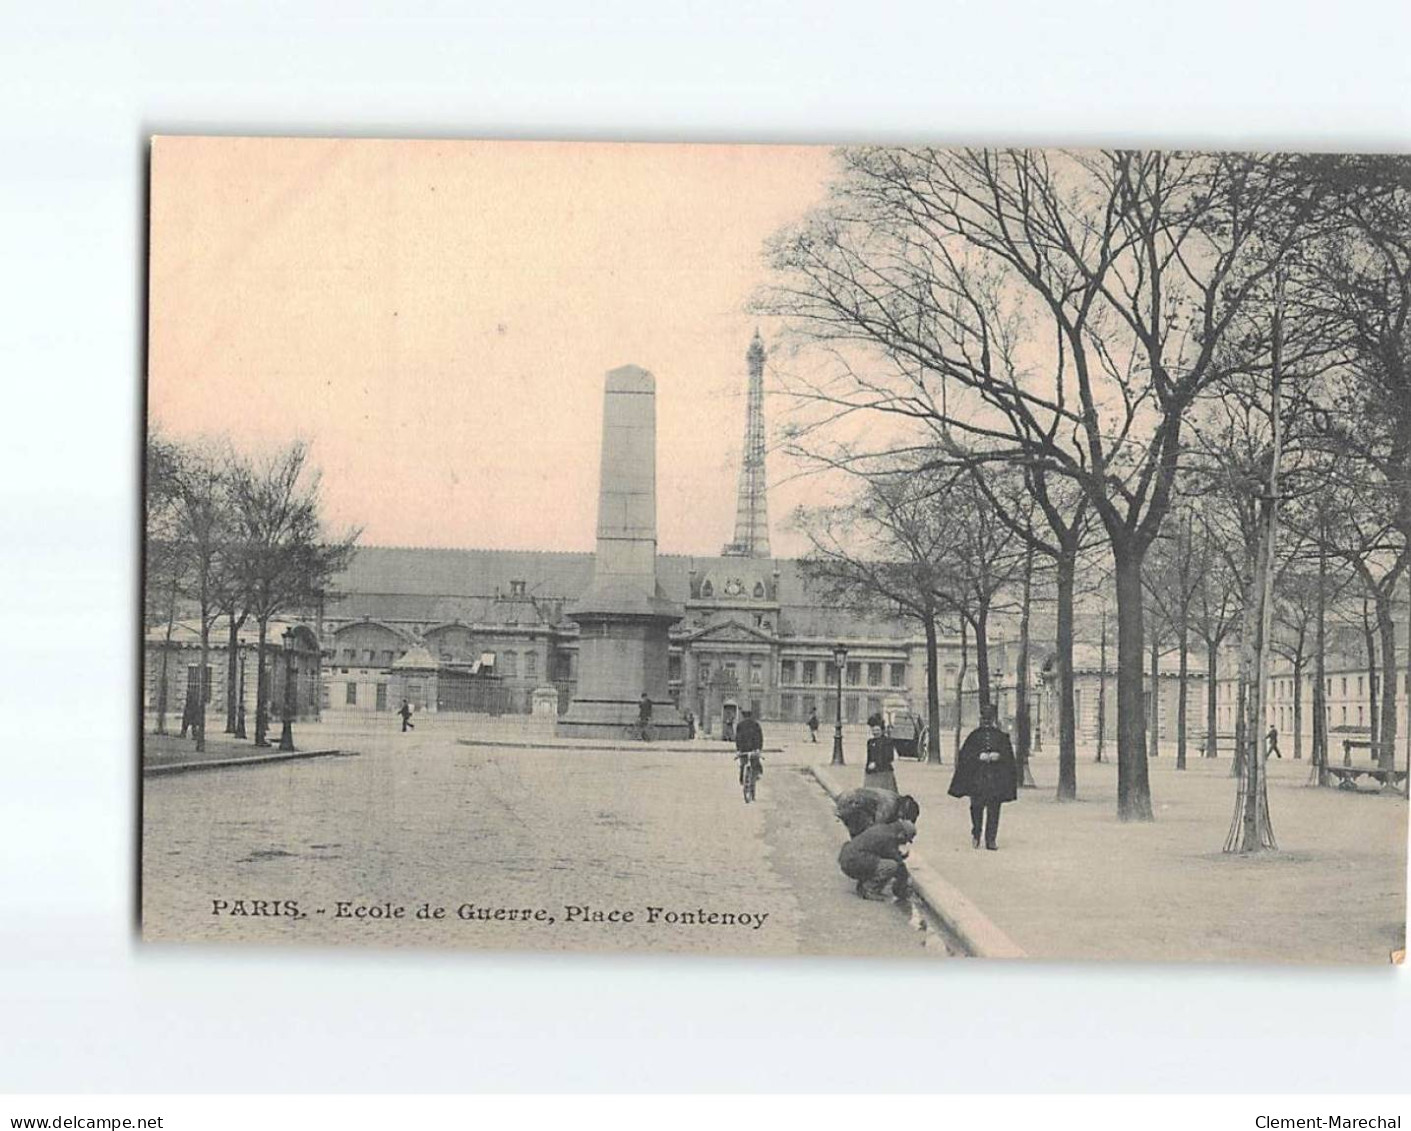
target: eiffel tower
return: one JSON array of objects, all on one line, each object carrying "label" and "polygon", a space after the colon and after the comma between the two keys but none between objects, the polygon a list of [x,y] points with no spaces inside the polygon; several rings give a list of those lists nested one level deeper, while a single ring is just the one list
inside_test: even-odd
[{"label": "eiffel tower", "polygon": [[765,438],[763,404],[763,374],[765,348],[757,329],[747,351],[748,377],[747,415],[738,488],[736,527],[733,540],[722,548],[722,556],[769,558],[770,553],[765,466]]}]

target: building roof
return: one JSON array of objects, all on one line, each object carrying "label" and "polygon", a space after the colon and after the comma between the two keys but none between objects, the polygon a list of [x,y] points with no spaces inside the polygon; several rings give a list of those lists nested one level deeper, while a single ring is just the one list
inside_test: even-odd
[{"label": "building roof", "polygon": [[[595,554],[590,553],[411,547],[360,547],[330,588],[326,614],[341,620],[369,617],[389,621],[548,624],[563,622],[565,609],[590,587]],[[919,635],[919,627],[906,620],[865,615],[831,605],[810,591],[798,560],[772,559],[754,563],[767,571],[779,571],[779,634],[793,638],[907,640]],[[713,571],[739,568],[740,560],[717,555],[657,555],[657,579],[670,600],[684,603],[689,596],[691,571],[702,577]],[[515,595],[515,582],[524,582],[522,598]]]}]

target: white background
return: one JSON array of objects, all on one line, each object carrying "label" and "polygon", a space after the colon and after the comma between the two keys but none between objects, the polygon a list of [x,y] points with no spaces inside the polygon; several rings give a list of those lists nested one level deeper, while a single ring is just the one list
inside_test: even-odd
[{"label": "white background", "polygon": [[403,4],[389,10],[348,1],[318,5],[30,4],[0,8],[0,367],[5,425],[0,471],[0,1089],[32,1091],[278,1091],[663,1088],[1266,1091],[1407,1089],[1411,1082],[1411,979],[1405,970],[724,961],[138,947],[134,936],[136,547],[142,317],[143,136],[158,131],[771,141],[905,140],[1400,149],[1411,147],[1411,9],[1403,3],[1072,3],[771,3],[481,5]]}]

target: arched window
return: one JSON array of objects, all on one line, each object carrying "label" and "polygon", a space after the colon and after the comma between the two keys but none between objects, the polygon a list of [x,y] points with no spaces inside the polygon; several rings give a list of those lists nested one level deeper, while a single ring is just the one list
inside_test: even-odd
[{"label": "arched window", "polygon": [[701,598],[711,598],[713,595],[713,584],[708,580],[702,583],[701,592]]},{"label": "arched window", "polygon": [[505,651],[501,657],[501,674],[507,678],[516,678],[518,674],[517,669],[517,653],[513,651]]},{"label": "arched window", "polygon": [[757,581],[753,590],[753,597],[756,599],[764,599],[766,592],[762,582]]},{"label": "arched window", "polygon": [[526,651],[524,655],[524,672],[526,679],[537,679],[537,653],[532,651]]}]

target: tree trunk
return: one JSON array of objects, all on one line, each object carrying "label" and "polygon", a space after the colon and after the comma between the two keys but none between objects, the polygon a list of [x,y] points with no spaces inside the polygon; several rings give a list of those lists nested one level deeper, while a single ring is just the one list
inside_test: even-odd
[{"label": "tree trunk", "polygon": [[209,690],[208,671],[210,647],[210,602],[208,586],[209,563],[203,563],[200,584],[200,649],[197,679],[197,702],[194,714],[195,749],[198,753],[206,750],[206,701]]},{"label": "tree trunk", "polygon": [[158,690],[156,734],[166,734],[166,715],[168,707],[168,668],[171,640],[174,630],[174,623],[176,607],[177,578],[174,572],[171,585],[169,601],[169,609],[160,666],[160,682]]},{"label": "tree trunk", "polygon": [[1367,658],[1368,684],[1367,690],[1369,738],[1372,744],[1373,757],[1378,749],[1379,736],[1378,699],[1377,685],[1378,669],[1376,642],[1372,620],[1369,616],[1368,602],[1364,596],[1363,603],[1363,621]]},{"label": "tree trunk", "polygon": [[938,765],[942,763],[939,735],[940,707],[936,616],[934,610],[928,609],[923,618],[926,646],[927,663],[926,682],[928,726],[926,759],[928,764]]},{"label": "tree trunk", "polygon": [[[1392,614],[1390,597],[1378,590],[1376,601],[1376,611],[1382,651],[1381,716],[1379,736],[1380,744],[1373,747],[1379,768],[1391,770],[1395,763],[1395,749],[1398,725],[1396,695],[1398,672],[1396,657],[1395,624]],[[1389,588],[1394,589],[1395,576]]]},{"label": "tree trunk", "polygon": [[976,659],[979,694],[979,707],[982,709],[989,706],[991,702],[990,669],[988,658],[988,634],[987,629],[988,609],[982,605],[974,620]]},{"label": "tree trunk", "polygon": [[960,619],[961,647],[961,661],[956,683],[956,690],[955,753],[957,757],[962,743],[964,696],[964,685],[968,661],[967,636],[967,623],[963,615]]},{"label": "tree trunk", "polygon": [[1326,525],[1321,523],[1319,542],[1319,565],[1315,635],[1313,694],[1312,710],[1313,714],[1312,757],[1319,786],[1327,785],[1327,756],[1328,750],[1326,688],[1326,600],[1327,545]]},{"label": "tree trunk", "polygon": [[1107,712],[1106,703],[1108,642],[1106,609],[1104,608],[1101,619],[1100,667],[1097,712],[1097,744],[1095,762],[1100,763],[1104,760]]},{"label": "tree trunk", "polygon": [[1302,675],[1304,663],[1303,649],[1301,643],[1293,662],[1293,733],[1292,756],[1294,760],[1301,760],[1302,754]]},{"label": "tree trunk", "polygon": [[246,618],[244,614],[236,617],[233,609],[227,609],[229,632],[227,644],[226,687],[226,712],[225,733],[235,734],[237,727],[237,685],[238,633]]},{"label": "tree trunk", "polygon": [[267,735],[269,719],[269,708],[266,683],[266,644],[268,624],[268,618],[258,618],[257,690],[255,737],[255,746],[268,746]]},{"label": "tree trunk", "polygon": [[1206,639],[1207,682],[1206,725],[1206,740],[1204,756],[1210,758],[1218,758],[1218,744],[1216,740],[1218,731],[1218,674],[1217,670],[1219,647],[1218,642],[1212,639]]},{"label": "tree trunk", "polygon": [[1160,644],[1153,625],[1150,649],[1150,689],[1148,697],[1149,703],[1149,752],[1151,757],[1159,757],[1161,711],[1159,699],[1159,666]]},{"label": "tree trunk", "polygon": [[1033,788],[1035,784],[1029,763],[1031,743],[1028,691],[1030,618],[1034,551],[1031,546],[1025,557],[1019,637],[1019,652],[1015,676],[1015,715],[1017,772],[1020,788]]},{"label": "tree trunk", "polygon": [[[1076,563],[1072,554],[1063,554],[1057,560],[1057,652],[1059,751],[1057,799],[1063,801],[1076,799],[1076,723],[1074,705],[1073,649],[1074,645],[1074,594]],[[1099,730],[1103,726],[1101,683],[1099,701]],[[1100,761],[1103,740],[1099,736],[1098,747]],[[1104,620],[1104,664],[1105,660],[1105,624]]]},{"label": "tree trunk", "polygon": [[1124,821],[1150,821],[1154,819],[1151,801],[1147,762],[1142,661],[1143,647],[1143,619],[1142,554],[1113,539],[1118,622],[1117,695],[1118,817]]},{"label": "tree trunk", "polygon": [[1179,674],[1177,716],[1177,755],[1176,770],[1183,770],[1187,769],[1187,734],[1186,719],[1188,698],[1189,654],[1189,635],[1187,629],[1183,623],[1180,628],[1178,644],[1179,650]]}]

